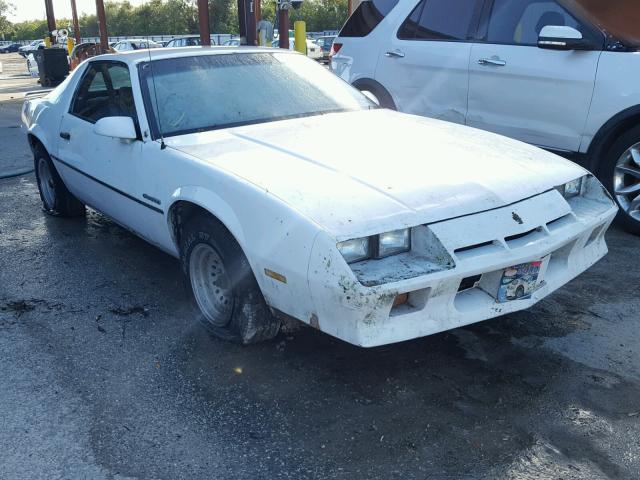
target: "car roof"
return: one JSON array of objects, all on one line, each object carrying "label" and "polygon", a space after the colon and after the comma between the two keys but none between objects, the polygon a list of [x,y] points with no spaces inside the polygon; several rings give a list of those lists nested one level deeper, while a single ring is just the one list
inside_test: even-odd
[{"label": "car roof", "polygon": [[222,46],[194,46],[190,47],[166,48],[144,49],[96,56],[91,58],[91,61],[102,60],[114,60],[124,62],[133,65],[150,60],[156,60],[185,57],[207,55],[242,53],[266,53],[271,52],[288,53],[288,50],[264,47],[254,47],[240,46],[236,47]]}]

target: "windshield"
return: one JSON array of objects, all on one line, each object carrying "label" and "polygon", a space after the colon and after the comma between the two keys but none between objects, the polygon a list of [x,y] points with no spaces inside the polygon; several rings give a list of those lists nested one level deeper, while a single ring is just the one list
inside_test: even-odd
[{"label": "windshield", "polygon": [[336,112],[372,108],[373,104],[355,89],[316,63],[301,55],[285,53],[233,53],[179,57],[153,61],[153,69],[148,62],[139,65],[141,84],[146,108],[154,138],[158,138],[160,130],[165,137],[242,125]]}]

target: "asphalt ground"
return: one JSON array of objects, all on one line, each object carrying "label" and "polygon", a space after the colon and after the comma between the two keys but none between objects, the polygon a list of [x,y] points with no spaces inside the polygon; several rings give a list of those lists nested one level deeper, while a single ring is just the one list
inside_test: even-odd
[{"label": "asphalt ground", "polygon": [[[93,211],[84,219],[65,220],[43,214],[33,174],[0,180],[0,479],[466,479],[470,480],[511,479],[640,479],[640,341],[638,285],[640,239],[614,228],[608,235],[610,254],[595,267],[530,310],[431,337],[370,350],[359,349],[307,327],[259,346],[241,347],[209,337],[195,319],[194,307],[176,261]],[[24,165],[29,155],[23,128],[0,128],[0,171]],[[9,97],[36,86],[31,79],[5,76],[0,82],[0,125],[18,126],[19,103]]]}]

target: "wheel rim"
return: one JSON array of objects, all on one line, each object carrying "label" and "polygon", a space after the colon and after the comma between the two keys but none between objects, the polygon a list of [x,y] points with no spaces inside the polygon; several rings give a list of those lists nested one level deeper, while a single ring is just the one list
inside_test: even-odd
[{"label": "wheel rim", "polygon": [[43,158],[38,159],[38,175],[40,188],[46,208],[51,209],[55,206],[55,189],[53,177],[48,162]]},{"label": "wheel rim", "polygon": [[613,180],[614,194],[619,205],[627,214],[636,220],[640,221],[640,143],[637,143],[624,152],[617,162],[615,168]]},{"label": "wheel rim", "polygon": [[214,326],[221,327],[227,326],[230,320],[233,307],[233,291],[230,280],[220,256],[213,247],[207,244],[200,243],[194,247],[191,253],[189,263],[189,276],[196,301],[203,314]]}]

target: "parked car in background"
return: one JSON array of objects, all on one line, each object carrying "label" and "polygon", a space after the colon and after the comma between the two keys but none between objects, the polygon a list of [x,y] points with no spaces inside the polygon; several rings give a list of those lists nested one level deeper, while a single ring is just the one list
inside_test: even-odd
[{"label": "parked car in background", "polygon": [[[166,43],[165,47],[170,48],[178,47],[197,46],[201,46],[201,39],[199,35],[191,35],[187,36],[177,37],[170,40]],[[215,45],[215,41],[211,38],[211,45]]]},{"label": "parked car in background", "polygon": [[35,40],[27,45],[18,48],[18,53],[26,58],[29,54],[36,50],[45,48],[45,44],[44,40]]},{"label": "parked car in background", "polygon": [[604,7],[590,0],[372,0],[362,2],[347,22],[334,42],[331,67],[334,72],[358,88],[372,93],[384,107],[459,123],[503,134],[561,154],[577,161],[596,173],[620,205],[619,222],[629,230],[640,234],[640,47],[640,8],[635,0],[611,0]]},{"label": "parked car in background", "polygon": [[7,44],[0,46],[0,53],[9,53],[18,52],[21,45],[16,43],[9,43],[11,44]]},{"label": "parked car in background", "polygon": [[163,46],[161,44],[148,39],[124,39],[126,40],[121,40],[115,43],[111,48],[118,52],[130,51],[144,49],[160,48]]},{"label": "parked car in background", "polygon": [[316,44],[320,46],[322,53],[322,59],[325,61],[329,61],[330,57],[330,53],[332,44],[336,36],[321,36],[314,40]]},{"label": "parked car in background", "polygon": [[221,45],[226,46],[231,46],[236,47],[240,46],[240,39],[231,39],[226,41]]},{"label": "parked car in background", "polygon": [[[223,338],[248,343],[272,338],[278,333],[280,317],[294,318],[353,344],[370,347],[424,336],[530,307],[594,264],[606,253],[605,232],[618,210],[598,180],[576,164],[532,146],[477,129],[382,109],[317,63],[290,51],[256,48],[157,49],[94,57],[81,64],[62,85],[45,97],[26,101],[22,112],[34,158],[36,178],[45,212],[61,216],[83,215],[87,204],[180,260],[207,329]],[[513,281],[525,275],[532,288],[523,298],[497,300],[504,275]]]},{"label": "parked car in background", "polygon": [[[307,38],[306,41],[306,55],[310,58],[316,60],[322,59],[322,52],[320,46],[315,43],[311,39]],[[295,50],[295,42],[294,38],[289,38],[289,50]],[[272,47],[279,48],[279,39],[272,40]]]}]

